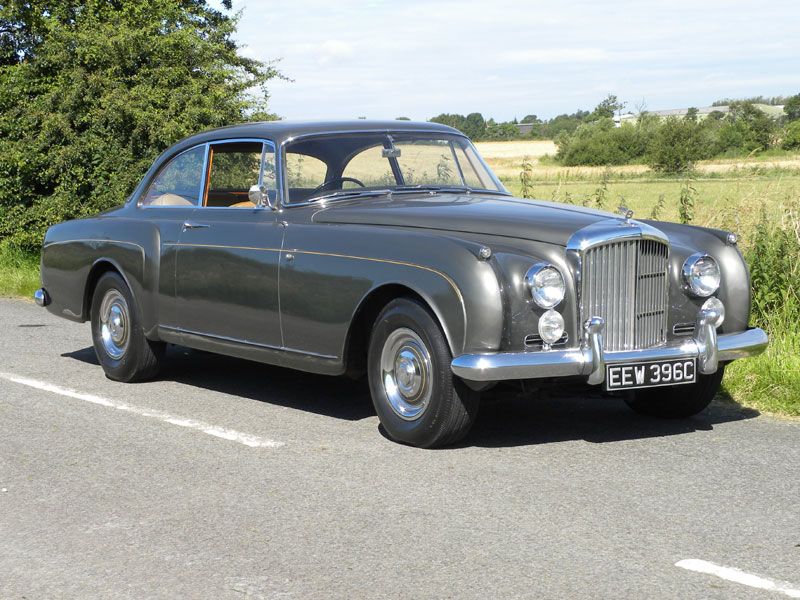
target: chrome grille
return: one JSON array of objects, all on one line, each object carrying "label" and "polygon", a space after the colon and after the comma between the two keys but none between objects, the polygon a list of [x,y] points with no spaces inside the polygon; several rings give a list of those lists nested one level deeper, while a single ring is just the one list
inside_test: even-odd
[{"label": "chrome grille", "polygon": [[668,293],[667,280],[668,245],[658,241],[637,239],[614,242],[591,248],[584,252],[582,263],[581,318],[582,323],[591,316],[599,316],[605,320],[604,345],[606,350],[625,350],[651,347],[666,342]]}]

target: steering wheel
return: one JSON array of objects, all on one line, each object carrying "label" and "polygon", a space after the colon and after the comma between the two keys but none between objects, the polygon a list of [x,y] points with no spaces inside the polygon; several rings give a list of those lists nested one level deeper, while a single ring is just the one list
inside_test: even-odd
[{"label": "steering wheel", "polygon": [[333,184],[338,183],[351,182],[356,184],[363,188],[366,187],[364,183],[357,179],[352,177],[335,177],[331,179],[326,181],[319,185],[311,191],[310,197],[312,197],[319,192],[330,188]]}]

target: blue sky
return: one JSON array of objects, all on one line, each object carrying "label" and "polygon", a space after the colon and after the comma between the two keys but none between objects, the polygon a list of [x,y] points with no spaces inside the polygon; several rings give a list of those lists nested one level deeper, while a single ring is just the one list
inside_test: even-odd
[{"label": "blue sky", "polygon": [[271,83],[271,109],[286,118],[393,118],[401,115],[423,120],[442,112],[481,112],[502,121],[532,113],[543,118],[592,107],[610,91],[620,96],[632,110],[643,103],[650,110],[707,105],[717,98],[800,93],[800,0],[672,1],[667,2],[495,0],[470,1],[367,0],[360,2],[345,0],[234,0],[234,9],[243,11],[237,37],[248,55],[266,60],[281,58],[280,69],[294,81]]}]

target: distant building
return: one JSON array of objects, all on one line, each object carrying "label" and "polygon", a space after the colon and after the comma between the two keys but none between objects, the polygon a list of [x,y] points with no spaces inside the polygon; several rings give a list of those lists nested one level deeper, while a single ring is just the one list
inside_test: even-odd
[{"label": "distant building", "polygon": [[513,125],[515,125],[519,131],[520,135],[529,135],[533,129],[534,123],[517,123]]}]

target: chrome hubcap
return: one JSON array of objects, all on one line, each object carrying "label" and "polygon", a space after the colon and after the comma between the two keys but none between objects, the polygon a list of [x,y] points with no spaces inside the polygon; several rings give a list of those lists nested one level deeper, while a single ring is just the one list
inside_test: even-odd
[{"label": "chrome hubcap", "polygon": [[413,421],[421,417],[429,403],[432,389],[431,380],[432,365],[429,351],[418,335],[410,329],[400,328],[391,333],[384,344],[381,356],[382,383],[391,408],[397,415],[405,420]]},{"label": "chrome hubcap", "polygon": [[118,290],[112,289],[107,291],[102,301],[100,309],[100,335],[104,350],[113,359],[118,360],[125,354],[129,340],[129,310],[126,300]]}]

